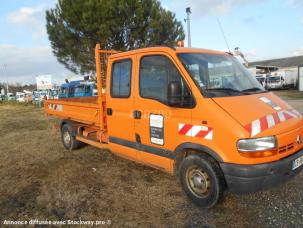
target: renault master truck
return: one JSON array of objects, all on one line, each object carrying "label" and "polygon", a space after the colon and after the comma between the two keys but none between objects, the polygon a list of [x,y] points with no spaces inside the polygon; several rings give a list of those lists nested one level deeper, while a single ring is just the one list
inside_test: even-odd
[{"label": "renault master truck", "polygon": [[103,149],[108,149],[114,153],[127,159],[160,169],[178,177],[183,188],[188,197],[199,206],[209,208],[215,205],[222,197],[225,189],[238,194],[258,191],[275,186],[296,176],[303,169],[303,119],[300,113],[274,94],[265,90],[260,84],[232,54],[211,50],[187,48],[153,47],[121,52],[102,50],[99,44],[95,48],[96,70],[98,85],[98,96],[52,100],[45,100],[45,114],[61,117],[60,131],[63,144],[67,150],[74,150],[84,143]]}]

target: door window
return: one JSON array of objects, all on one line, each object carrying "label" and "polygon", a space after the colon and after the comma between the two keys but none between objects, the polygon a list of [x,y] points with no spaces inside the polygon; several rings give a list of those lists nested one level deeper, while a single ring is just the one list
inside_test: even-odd
[{"label": "door window", "polygon": [[112,68],[111,87],[111,97],[116,98],[126,98],[130,96],[131,80],[131,68],[132,64],[130,59],[121,61],[114,63]]},{"label": "door window", "polygon": [[184,107],[192,105],[192,99],[190,91],[188,87],[183,79],[181,75],[175,66],[167,57],[158,55],[156,56],[147,56],[142,58],[140,65],[139,81],[140,87],[140,96],[144,98],[153,99],[158,101],[167,105],[168,103],[168,84],[171,82],[180,82],[181,86],[181,92],[180,96],[184,97],[185,101],[183,101]]}]

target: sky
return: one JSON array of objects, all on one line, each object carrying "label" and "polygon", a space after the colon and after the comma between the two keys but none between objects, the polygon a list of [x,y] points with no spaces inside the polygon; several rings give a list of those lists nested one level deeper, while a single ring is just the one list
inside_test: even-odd
[{"label": "sky", "polygon": [[[249,61],[261,60],[274,58],[303,55],[303,0],[161,0],[162,7],[176,13],[176,18],[181,21],[186,33],[186,24],[183,19],[186,18],[185,7],[191,7],[191,34],[193,47],[221,50],[228,50],[218,23],[218,19],[224,31],[230,50],[239,47]],[[35,76],[43,74],[52,74],[54,82],[59,83],[63,82],[65,78],[74,74],[63,67],[53,55],[45,28],[45,10],[54,7],[57,1],[53,0],[0,0],[1,5],[0,10],[0,82],[6,82],[35,83]]]}]

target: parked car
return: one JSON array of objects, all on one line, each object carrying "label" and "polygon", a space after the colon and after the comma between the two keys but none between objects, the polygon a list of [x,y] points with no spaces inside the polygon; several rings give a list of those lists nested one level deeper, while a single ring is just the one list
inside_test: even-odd
[{"label": "parked car", "polygon": [[25,102],[25,93],[21,92],[16,92],[16,101],[19,102]]},{"label": "parked car", "polygon": [[11,101],[16,101],[16,96],[12,93],[8,93],[6,96],[6,100]]}]

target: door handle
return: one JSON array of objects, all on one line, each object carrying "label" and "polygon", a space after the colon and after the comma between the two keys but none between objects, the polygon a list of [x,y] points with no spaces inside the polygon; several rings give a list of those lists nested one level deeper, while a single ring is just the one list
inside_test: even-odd
[{"label": "door handle", "polygon": [[133,115],[135,119],[141,119],[141,115],[142,115],[141,111],[135,110],[134,109]]},{"label": "door handle", "polygon": [[138,144],[141,144],[141,139],[140,135],[136,133],[135,135],[136,141]]},{"label": "door handle", "polygon": [[112,108],[107,108],[107,115],[110,116],[114,113],[113,112]]}]

